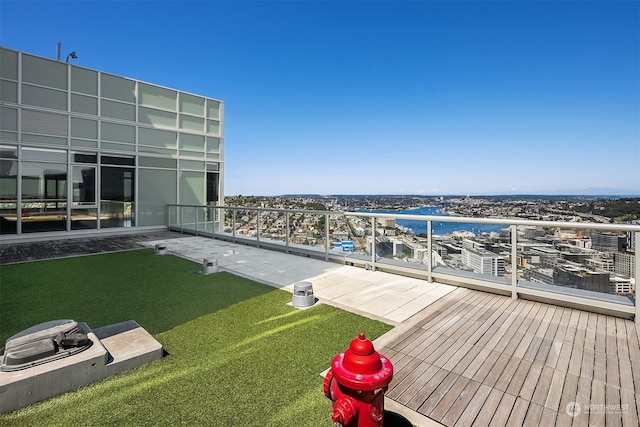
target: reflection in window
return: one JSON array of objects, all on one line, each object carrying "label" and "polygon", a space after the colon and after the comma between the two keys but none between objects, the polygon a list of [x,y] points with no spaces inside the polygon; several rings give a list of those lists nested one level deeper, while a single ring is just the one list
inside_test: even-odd
[{"label": "reflection in window", "polygon": [[92,166],[79,166],[75,165],[72,170],[72,194],[73,206],[94,206],[96,201],[95,196],[95,182],[96,168]]},{"label": "reflection in window", "polygon": [[17,151],[16,147],[8,146],[0,146],[0,234],[15,234],[17,230]]},{"label": "reflection in window", "polygon": [[61,231],[66,230],[67,188],[67,166],[63,164],[34,162],[22,162],[21,169],[22,200],[21,209],[23,233],[48,231]]},{"label": "reflection in window", "polygon": [[120,167],[102,166],[101,171],[101,228],[124,227],[131,227],[135,225],[134,204],[134,170],[130,168]]},{"label": "reflection in window", "polygon": [[75,209],[72,211],[71,222],[71,230],[93,229],[97,229],[97,209],[93,208],[87,209]]},{"label": "reflection in window", "polygon": [[219,173],[207,172],[206,177],[207,194],[206,195],[207,201],[207,205],[217,205],[219,196],[218,190],[219,188]]}]

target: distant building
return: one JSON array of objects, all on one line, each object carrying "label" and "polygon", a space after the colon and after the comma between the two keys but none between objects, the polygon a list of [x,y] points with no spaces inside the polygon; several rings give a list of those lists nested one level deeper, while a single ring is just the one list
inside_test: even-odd
[{"label": "distant building", "polygon": [[403,255],[404,249],[404,245],[402,241],[393,239],[395,240],[391,240],[393,247],[393,256],[396,257],[402,255]]},{"label": "distant building", "polygon": [[630,231],[626,233],[626,241],[625,245],[627,250],[631,251],[635,251],[636,245],[635,232]]},{"label": "distant building", "polygon": [[540,283],[553,284],[554,276],[554,270],[551,268],[525,268],[523,275],[523,279],[533,282]]},{"label": "distant building", "polygon": [[635,254],[628,252],[615,252],[614,255],[614,269],[615,273],[619,274],[626,277],[635,277]]},{"label": "distant building", "polygon": [[462,243],[462,248],[465,249],[484,249],[484,245],[480,242],[469,239],[463,239],[461,243]]},{"label": "distant building", "polygon": [[536,227],[524,227],[524,237],[527,239],[534,239],[538,237],[543,237],[545,236],[545,232],[542,228]]},{"label": "distant building", "polygon": [[562,245],[557,245],[556,248],[558,250],[558,254],[564,259],[573,262],[584,264],[589,260],[594,258],[598,258],[600,254],[597,251],[578,247],[571,245],[564,244]]},{"label": "distant building", "polygon": [[426,263],[428,260],[428,250],[425,248],[411,248],[411,257],[417,261]]},{"label": "distant building", "polygon": [[610,285],[610,289],[611,293],[614,293],[620,295],[635,295],[635,287],[630,278],[611,277]]},{"label": "distant building", "polygon": [[605,252],[617,252],[623,250],[625,246],[626,240],[626,236],[610,232],[604,232],[600,233],[595,233],[591,235],[592,245],[593,249]]},{"label": "distant building", "polygon": [[558,250],[551,246],[547,245],[541,246],[532,247],[530,252],[533,262],[533,257],[537,257],[539,264],[543,267],[554,267],[558,265],[562,258]]},{"label": "distant building", "polygon": [[599,257],[595,258],[587,259],[585,263],[586,266],[595,271],[603,271],[614,272],[615,269],[614,260],[612,257]]},{"label": "distant building", "polygon": [[462,259],[463,265],[472,269],[476,273],[486,275],[503,277],[505,272],[504,265],[504,259],[491,252],[481,249],[471,249],[463,248],[462,253]]},{"label": "distant building", "polygon": [[334,239],[341,240],[339,241],[348,240],[350,237],[350,233],[347,231],[333,231],[335,232],[331,233],[331,237]]},{"label": "distant building", "polygon": [[434,248],[437,254],[441,257],[446,257],[450,254],[449,253],[447,246],[439,243],[438,243],[434,245]]},{"label": "distant building", "polygon": [[554,268],[553,280],[553,284],[573,288],[605,293],[609,292],[610,273],[606,272],[594,272],[583,267],[571,265],[566,265]]},{"label": "distant building", "polygon": [[570,243],[575,246],[578,247],[586,249],[591,249],[592,247],[592,242],[589,238],[585,237],[581,237],[574,239],[570,240]]}]

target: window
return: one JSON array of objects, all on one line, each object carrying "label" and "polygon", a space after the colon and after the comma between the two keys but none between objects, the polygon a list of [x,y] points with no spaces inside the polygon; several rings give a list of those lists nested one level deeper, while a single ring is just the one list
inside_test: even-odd
[{"label": "window", "polygon": [[74,165],[72,168],[72,201],[74,207],[85,206],[96,206],[96,166],[80,165]]}]

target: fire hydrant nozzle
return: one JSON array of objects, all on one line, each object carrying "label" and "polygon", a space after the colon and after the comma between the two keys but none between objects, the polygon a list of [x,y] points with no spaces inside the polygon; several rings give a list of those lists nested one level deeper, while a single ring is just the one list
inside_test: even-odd
[{"label": "fire hydrant nozzle", "polygon": [[335,423],[339,423],[343,425],[348,425],[352,421],[354,417],[357,417],[357,409],[354,405],[352,401],[349,397],[342,397],[334,402],[334,411],[332,417],[332,421]]}]

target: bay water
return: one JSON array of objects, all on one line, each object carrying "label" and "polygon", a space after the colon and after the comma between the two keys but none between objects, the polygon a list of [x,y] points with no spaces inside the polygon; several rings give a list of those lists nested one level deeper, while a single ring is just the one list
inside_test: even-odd
[{"label": "bay water", "polygon": [[[434,220],[432,223],[433,234],[440,235],[452,234],[457,231],[462,231],[471,232],[477,235],[484,233],[498,232],[504,228],[508,228],[507,224],[503,225],[449,222],[439,222]],[[364,210],[361,212],[387,213],[398,214],[420,215],[441,216],[451,216],[441,212],[441,208],[436,206],[424,206],[422,207],[404,210]],[[416,236],[420,234],[426,234],[427,221],[396,219],[396,224],[411,229]]]}]

